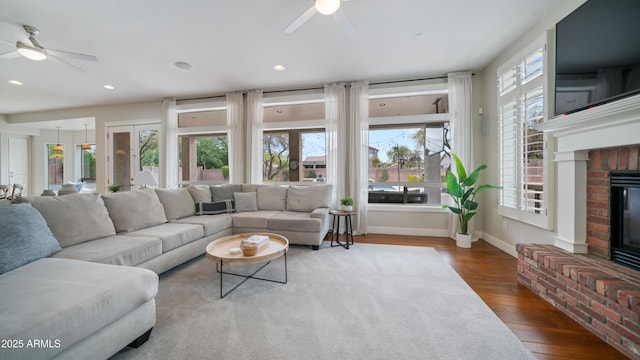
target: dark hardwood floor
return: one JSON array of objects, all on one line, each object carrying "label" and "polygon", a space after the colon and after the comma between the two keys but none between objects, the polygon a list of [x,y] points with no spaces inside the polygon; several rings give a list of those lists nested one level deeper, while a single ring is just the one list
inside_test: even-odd
[{"label": "dark hardwood floor", "polygon": [[471,249],[456,248],[454,241],[448,238],[412,236],[382,235],[370,234],[355,237],[355,242],[369,243],[433,247],[457,272],[474,290],[538,359],[548,359],[561,360],[574,359],[578,360],[627,359],[624,355],[575,322],[548,303],[517,282],[517,259],[482,240],[473,243]]}]

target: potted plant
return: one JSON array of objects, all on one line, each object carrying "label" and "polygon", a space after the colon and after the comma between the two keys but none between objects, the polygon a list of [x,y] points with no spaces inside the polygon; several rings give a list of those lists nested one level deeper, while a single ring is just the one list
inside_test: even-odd
[{"label": "potted plant", "polygon": [[353,209],[354,201],[352,197],[344,197],[340,199],[341,209],[344,211],[349,211],[349,212],[353,211]]},{"label": "potted plant", "polygon": [[481,171],[488,167],[484,164],[481,165],[468,176],[463,164],[457,155],[451,154],[456,167],[457,176],[450,170],[447,172],[446,179],[447,188],[454,205],[443,205],[444,208],[449,208],[458,218],[460,225],[460,230],[456,236],[456,246],[470,248],[471,246],[471,235],[468,228],[469,222],[477,212],[478,204],[475,200],[475,196],[482,191],[493,188],[499,190],[500,186],[486,184],[474,187],[479,177]]},{"label": "potted plant", "polygon": [[122,185],[118,184],[112,184],[108,186],[108,189],[109,191],[114,193],[122,190]]}]

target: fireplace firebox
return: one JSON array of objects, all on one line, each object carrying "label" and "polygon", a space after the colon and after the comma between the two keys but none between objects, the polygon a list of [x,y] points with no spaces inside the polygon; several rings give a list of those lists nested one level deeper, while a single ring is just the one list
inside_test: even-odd
[{"label": "fireplace firebox", "polygon": [[640,171],[610,171],[610,228],[611,260],[615,262],[640,271]]}]

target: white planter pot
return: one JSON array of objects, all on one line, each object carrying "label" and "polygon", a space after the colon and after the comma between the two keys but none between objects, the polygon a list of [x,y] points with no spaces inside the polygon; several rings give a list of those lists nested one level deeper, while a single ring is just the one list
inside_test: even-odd
[{"label": "white planter pot", "polygon": [[471,242],[472,238],[471,234],[465,234],[457,233],[456,236],[456,244],[458,247],[465,248],[471,248]]},{"label": "white planter pot", "polygon": [[341,205],[341,210],[349,212],[352,212],[353,210],[353,206],[351,205]]}]

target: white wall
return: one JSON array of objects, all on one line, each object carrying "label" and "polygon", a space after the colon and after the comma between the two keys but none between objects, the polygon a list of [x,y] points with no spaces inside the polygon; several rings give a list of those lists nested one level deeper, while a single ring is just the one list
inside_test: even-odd
[{"label": "white wall", "polygon": [[[499,154],[497,127],[497,110],[496,83],[497,67],[517,54],[521,49],[525,47],[548,30],[554,29],[556,23],[582,4],[586,0],[566,0],[561,3],[557,11],[549,14],[540,22],[533,27],[523,36],[511,45],[507,49],[479,74],[482,79],[482,103],[485,110],[485,117],[488,124],[489,135],[480,137],[482,143],[481,147],[482,161],[489,166],[483,181],[498,185],[498,152]],[[520,222],[498,215],[496,209],[498,201],[498,192],[494,191],[485,192],[482,202],[482,210],[483,238],[498,247],[515,256],[515,244],[530,242],[553,244],[555,231],[546,230]],[[555,203],[549,205],[555,207]]]}]

